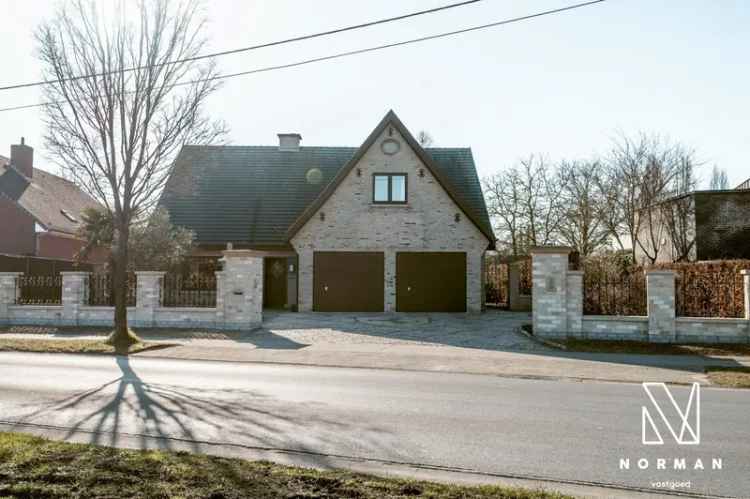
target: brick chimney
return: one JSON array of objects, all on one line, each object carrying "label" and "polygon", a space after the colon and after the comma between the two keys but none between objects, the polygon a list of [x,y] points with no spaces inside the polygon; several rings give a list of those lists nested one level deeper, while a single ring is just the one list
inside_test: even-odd
[{"label": "brick chimney", "polygon": [[10,164],[16,168],[22,174],[29,178],[33,178],[33,148],[25,144],[25,139],[21,136],[21,143],[17,144],[11,145],[11,153]]},{"label": "brick chimney", "polygon": [[299,151],[300,143],[302,138],[300,134],[296,133],[278,133],[279,141],[279,151]]}]

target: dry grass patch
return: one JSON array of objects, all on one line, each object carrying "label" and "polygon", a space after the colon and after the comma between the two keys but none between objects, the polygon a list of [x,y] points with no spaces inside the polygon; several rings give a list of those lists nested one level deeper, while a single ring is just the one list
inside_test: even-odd
[{"label": "dry grass patch", "polygon": [[[23,338],[4,338],[0,337],[0,351],[36,352],[51,353],[75,353],[98,354],[115,354],[115,348],[111,345],[107,343],[105,339],[97,340],[57,339]],[[173,346],[169,344],[143,342],[132,345],[127,353],[136,353],[148,350],[163,348]]]},{"label": "dry grass patch", "polygon": [[563,340],[562,343],[568,351],[595,353],[647,354],[660,355],[691,355],[708,357],[723,356],[750,356],[750,344],[728,344],[712,345],[690,344],[667,344],[630,341],[589,340],[573,339]]},{"label": "dry grass patch", "polygon": [[324,471],[279,465],[261,461],[256,462],[180,452],[122,450],[91,445],[63,443],[17,433],[0,433],[0,497],[105,497],[109,498],[162,497],[231,499],[236,498],[340,498],[381,499],[414,497],[433,498],[559,499],[570,497],[556,493],[495,486],[474,487],[442,484],[432,482],[385,478],[340,470]]},{"label": "dry grass patch", "polygon": [[714,384],[720,386],[734,388],[750,388],[750,367],[709,367],[707,370],[707,374],[710,381]]}]

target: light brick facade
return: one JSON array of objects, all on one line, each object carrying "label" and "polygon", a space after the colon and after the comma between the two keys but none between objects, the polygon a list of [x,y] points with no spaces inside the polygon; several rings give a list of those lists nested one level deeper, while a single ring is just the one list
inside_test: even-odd
[{"label": "light brick facade", "polygon": [[532,295],[533,329],[535,334],[548,337],[565,337],[568,331],[567,287],[568,257],[571,248],[532,248],[532,278],[533,288]]},{"label": "light brick facade", "polygon": [[[466,310],[472,312],[481,311],[483,301],[483,255],[489,244],[488,240],[460,209],[394,127],[386,127],[330,197],[294,236],[291,242],[299,257],[299,309],[305,312],[313,309],[313,252],[318,251],[375,251],[384,253],[385,265],[385,311],[394,311],[396,306],[396,252],[466,252],[467,270],[467,289]],[[372,204],[374,173],[407,173],[407,203],[403,205],[382,205]],[[387,138],[397,140],[402,146],[395,155],[387,155],[381,149],[381,142]]]},{"label": "light brick facade", "polygon": [[675,273],[671,270],[653,270],[646,272],[647,298],[647,309],[649,324],[649,332],[650,340],[656,342],[670,342],[675,340]]}]

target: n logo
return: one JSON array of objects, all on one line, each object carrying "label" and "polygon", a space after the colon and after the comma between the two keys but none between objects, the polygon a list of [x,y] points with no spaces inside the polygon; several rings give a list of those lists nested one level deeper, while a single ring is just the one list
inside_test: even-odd
[{"label": "n logo", "polygon": [[[666,384],[661,382],[644,382],[643,387],[652,405],[659,417],[655,419],[647,406],[642,406],[642,444],[647,445],[663,445],[664,441],[654,420],[660,421],[668,429],[672,436],[679,445],[698,445],[700,441],[700,383],[693,383],[684,412],[678,405]],[[665,407],[661,407],[655,396],[666,394],[666,399],[672,404],[664,403]],[[670,414],[671,420],[665,415],[665,410]],[[679,433],[674,429],[679,425]],[[673,426],[672,422],[679,424]],[[649,432],[651,437],[646,437]],[[661,402],[665,402],[663,396]]]}]

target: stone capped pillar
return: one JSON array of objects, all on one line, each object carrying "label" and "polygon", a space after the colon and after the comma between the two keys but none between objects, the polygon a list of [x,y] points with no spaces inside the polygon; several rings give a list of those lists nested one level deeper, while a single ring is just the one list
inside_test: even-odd
[{"label": "stone capped pillar", "polygon": [[676,339],[675,322],[675,272],[671,270],[646,270],[648,324],[649,342],[672,342]]},{"label": "stone capped pillar", "polygon": [[89,272],[79,271],[64,271],[60,273],[62,277],[62,295],[61,300],[63,309],[62,314],[62,320],[65,325],[77,325],[79,310],[81,306],[86,304],[88,292],[88,282]]},{"label": "stone capped pillar", "polygon": [[136,298],[135,319],[134,323],[141,327],[153,327],[155,324],[155,309],[161,305],[161,295],[162,279],[166,272],[162,271],[136,271]]},{"label": "stone capped pillar", "polygon": [[8,307],[15,303],[17,291],[17,287],[16,278],[24,274],[21,272],[0,272],[0,324],[7,324],[9,319],[9,314]]},{"label": "stone capped pillar", "polygon": [[567,332],[574,337],[580,337],[582,330],[583,304],[583,280],[584,272],[579,270],[568,270],[567,275],[567,283],[566,288],[567,292],[566,299],[567,325]]},{"label": "stone capped pillar", "polygon": [[[263,292],[263,257],[261,253],[250,250],[227,250],[222,252],[223,271],[221,276],[217,281],[217,320],[219,315],[223,314],[224,327],[228,329],[247,330],[260,326],[262,322]],[[223,312],[218,311],[220,302]]]},{"label": "stone capped pillar", "polygon": [[746,269],[741,271],[743,277],[744,299],[744,318],[750,321],[750,270]]},{"label": "stone capped pillar", "polygon": [[572,249],[568,247],[533,247],[530,252],[532,257],[532,300],[533,334],[542,337],[566,337],[568,332],[567,299],[568,256]]}]

